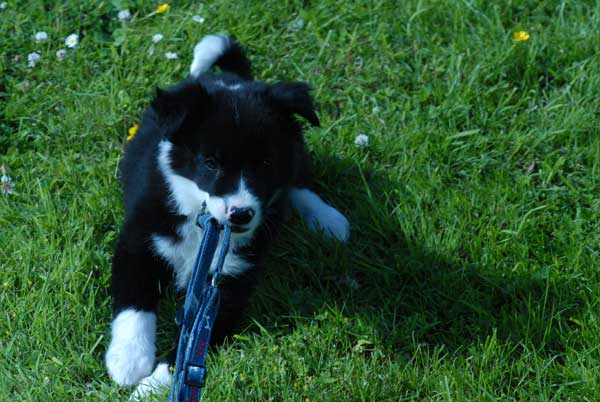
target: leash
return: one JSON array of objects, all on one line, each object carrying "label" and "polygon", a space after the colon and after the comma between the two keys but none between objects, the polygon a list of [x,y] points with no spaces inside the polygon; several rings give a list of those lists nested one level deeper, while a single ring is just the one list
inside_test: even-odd
[{"label": "leash", "polygon": [[[196,402],[200,400],[201,390],[205,383],[206,371],[205,362],[213,326],[217,317],[220,300],[218,285],[219,278],[229,246],[231,231],[230,226],[221,227],[216,220],[209,215],[202,215],[197,218],[196,224],[202,228],[204,232],[196,258],[191,280],[188,286],[186,297],[183,308],[178,311],[176,321],[180,331],[173,381],[169,395],[168,402]],[[219,241],[220,230],[223,229],[223,239],[215,270],[211,282],[207,284],[207,278]]]}]

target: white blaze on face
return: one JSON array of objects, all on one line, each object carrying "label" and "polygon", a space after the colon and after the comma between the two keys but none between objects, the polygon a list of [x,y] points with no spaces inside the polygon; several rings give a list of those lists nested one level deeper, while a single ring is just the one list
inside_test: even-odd
[{"label": "white blaze on face", "polygon": [[242,209],[243,208],[251,208],[255,214],[248,226],[249,230],[248,232],[251,233],[259,226],[262,217],[261,204],[258,198],[249,190],[242,175],[236,191],[221,197],[210,195],[207,202],[207,208],[211,215],[216,218],[219,222],[224,223],[228,221],[232,208]]}]

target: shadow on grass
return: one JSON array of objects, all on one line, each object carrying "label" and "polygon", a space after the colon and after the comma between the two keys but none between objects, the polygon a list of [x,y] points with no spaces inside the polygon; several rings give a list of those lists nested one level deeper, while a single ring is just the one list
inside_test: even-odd
[{"label": "shadow on grass", "polygon": [[312,319],[327,306],[335,306],[347,317],[362,323],[374,336],[383,349],[396,353],[411,352],[416,344],[442,345],[449,351],[465,350],[495,333],[498,340],[531,346],[541,353],[562,352],[561,326],[573,324],[570,320],[584,303],[568,284],[554,284],[546,278],[491,274],[492,267],[452,264],[443,256],[421,246],[412,239],[405,238],[399,224],[391,215],[393,209],[386,197],[393,189],[393,185],[370,171],[361,171],[353,161],[329,158],[320,164],[325,169],[316,176],[325,179],[316,186],[331,189],[319,192],[327,196],[337,189],[336,204],[348,217],[353,227],[351,241],[345,245],[323,240],[321,235],[310,233],[296,217],[289,224],[274,248],[248,316],[267,328],[284,332],[292,330],[296,316]]},{"label": "shadow on grass", "polygon": [[[453,264],[444,256],[419,245],[414,239],[407,239],[392,214],[393,207],[385,198],[393,189],[393,185],[373,172],[360,170],[353,161],[329,158],[319,161],[316,188],[320,194],[336,199],[333,204],[345,213],[351,222],[353,230],[349,243],[343,244],[324,239],[320,234],[310,232],[296,216],[288,223],[272,249],[255,295],[252,299],[240,331],[260,332],[259,326],[250,323],[254,320],[273,333],[282,335],[293,330],[298,318],[311,320],[330,307],[340,310],[344,316],[355,321],[377,346],[394,354],[411,354],[416,345],[442,346],[449,351],[463,351],[493,335],[500,341],[511,341],[547,354],[562,352],[561,327],[574,325],[571,320],[583,304],[579,293],[565,284],[555,284],[543,278],[533,276],[497,275],[490,272],[493,267]],[[176,297],[171,289],[161,303],[159,310],[159,349],[164,355],[171,347],[175,334]]]}]

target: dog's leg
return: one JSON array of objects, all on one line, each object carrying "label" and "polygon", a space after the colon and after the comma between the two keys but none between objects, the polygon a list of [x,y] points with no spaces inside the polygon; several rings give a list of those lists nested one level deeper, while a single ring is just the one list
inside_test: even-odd
[{"label": "dog's leg", "polygon": [[289,193],[293,207],[298,211],[305,221],[309,228],[315,231],[323,230],[324,235],[332,237],[344,242],[348,240],[350,233],[350,226],[346,217],[337,210],[325,202],[314,192],[305,188],[292,188]]},{"label": "dog's leg", "polygon": [[252,272],[246,272],[236,277],[225,277],[219,285],[221,300],[219,310],[211,336],[211,345],[216,346],[221,345],[227,336],[231,335],[238,324],[248,304],[248,301],[255,287],[256,281],[256,271],[260,267],[254,267]]},{"label": "dog's leg", "polygon": [[112,281],[113,317],[111,332],[111,341],[105,357],[106,364],[109,374],[118,385],[125,386],[135,385],[141,379],[151,373],[155,363],[156,311],[161,286],[166,286],[167,277],[161,274],[163,269],[162,262],[147,251],[137,250],[129,245],[125,246],[125,238],[136,238],[129,235],[125,237],[123,232],[118,242],[113,260]]}]

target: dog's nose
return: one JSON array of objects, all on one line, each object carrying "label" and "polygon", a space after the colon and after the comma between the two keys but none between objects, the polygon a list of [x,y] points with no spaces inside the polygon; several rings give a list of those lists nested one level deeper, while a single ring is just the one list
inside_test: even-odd
[{"label": "dog's nose", "polygon": [[251,222],[255,214],[255,212],[252,208],[248,207],[242,208],[234,207],[230,208],[229,220],[232,224],[237,225],[245,225]]}]

